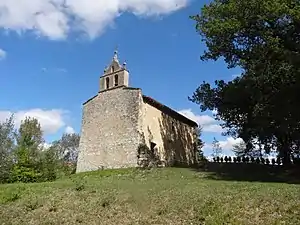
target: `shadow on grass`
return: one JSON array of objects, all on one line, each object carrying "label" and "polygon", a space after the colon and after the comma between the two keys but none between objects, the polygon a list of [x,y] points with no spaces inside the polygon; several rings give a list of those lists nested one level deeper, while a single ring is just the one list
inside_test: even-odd
[{"label": "shadow on grass", "polygon": [[288,168],[285,168],[281,166],[266,165],[249,163],[221,163],[209,162],[204,168],[198,169],[192,169],[201,172],[206,172],[206,179],[218,180],[237,181],[264,182],[274,182],[294,184],[300,184],[300,167],[292,166]]}]

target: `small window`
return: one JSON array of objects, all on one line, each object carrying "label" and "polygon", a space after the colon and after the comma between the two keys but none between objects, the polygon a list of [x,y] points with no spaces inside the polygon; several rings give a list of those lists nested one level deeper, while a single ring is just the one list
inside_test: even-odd
[{"label": "small window", "polygon": [[113,66],[111,68],[113,73],[115,71],[115,67]]},{"label": "small window", "polygon": [[113,85],[118,86],[118,75],[115,75],[114,79],[115,83],[115,84]]},{"label": "small window", "polygon": [[109,77],[107,77],[106,80],[106,89],[110,88],[109,87]]}]

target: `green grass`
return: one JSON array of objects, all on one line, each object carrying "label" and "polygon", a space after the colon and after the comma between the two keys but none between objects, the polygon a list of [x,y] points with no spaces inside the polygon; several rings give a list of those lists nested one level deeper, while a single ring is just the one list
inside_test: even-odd
[{"label": "green grass", "polygon": [[173,168],[163,168],[165,169],[141,170],[130,169],[120,170],[111,170],[79,174],[51,183],[29,184],[16,184],[0,185],[0,224],[32,225],[55,224],[89,224],[126,225],[137,224],[141,225],[152,224],[198,224],[258,224],[300,224],[300,185],[283,183],[251,182],[215,180],[208,179],[208,172],[198,172],[187,169]]}]

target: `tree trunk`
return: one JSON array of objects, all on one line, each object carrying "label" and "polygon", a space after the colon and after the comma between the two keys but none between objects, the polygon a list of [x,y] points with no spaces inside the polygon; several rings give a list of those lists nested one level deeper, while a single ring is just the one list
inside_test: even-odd
[{"label": "tree trunk", "polygon": [[290,149],[289,148],[285,148],[284,150],[283,148],[283,166],[287,167],[291,165],[291,160],[290,156],[291,157],[290,153]]},{"label": "tree trunk", "polygon": [[290,150],[291,152],[290,144],[288,140],[289,140],[286,136],[285,138],[281,138],[279,144],[280,144],[279,155],[280,155],[282,159],[282,163],[284,167],[288,167],[291,163],[291,154]]}]

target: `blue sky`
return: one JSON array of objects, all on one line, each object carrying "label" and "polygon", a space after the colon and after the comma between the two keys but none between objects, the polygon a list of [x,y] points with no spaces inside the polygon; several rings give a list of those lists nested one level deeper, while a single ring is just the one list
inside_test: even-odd
[{"label": "blue sky", "polygon": [[[241,71],[237,70],[228,70],[222,61],[215,61],[204,62],[200,61],[200,56],[205,49],[205,44],[201,42],[200,37],[196,32],[194,22],[188,17],[199,12],[205,1],[179,0],[148,0],[122,1],[114,0],[106,4],[102,1],[87,1],[79,0],[75,6],[74,0],[68,0],[68,12],[63,11],[58,0],[55,5],[49,4],[50,0],[28,0],[26,7],[19,4],[13,4],[14,0],[9,0],[0,2],[0,9],[7,12],[0,20],[0,120],[8,116],[12,111],[16,114],[16,124],[26,115],[35,116],[39,118],[45,132],[45,137],[48,142],[60,137],[63,132],[80,132],[82,109],[82,103],[97,93],[99,86],[99,77],[106,66],[110,63],[115,47],[118,46],[120,62],[126,60],[130,75],[130,86],[142,88],[143,93],[194,119],[202,125],[204,129],[203,138],[206,143],[205,154],[211,154],[209,145],[214,137],[220,140],[226,154],[235,140],[220,135],[220,129],[212,119],[211,112],[201,113],[198,105],[188,101],[188,98],[203,80],[212,82],[216,79],[223,79],[228,80]],[[43,12],[43,18],[36,18],[37,12]]]}]

